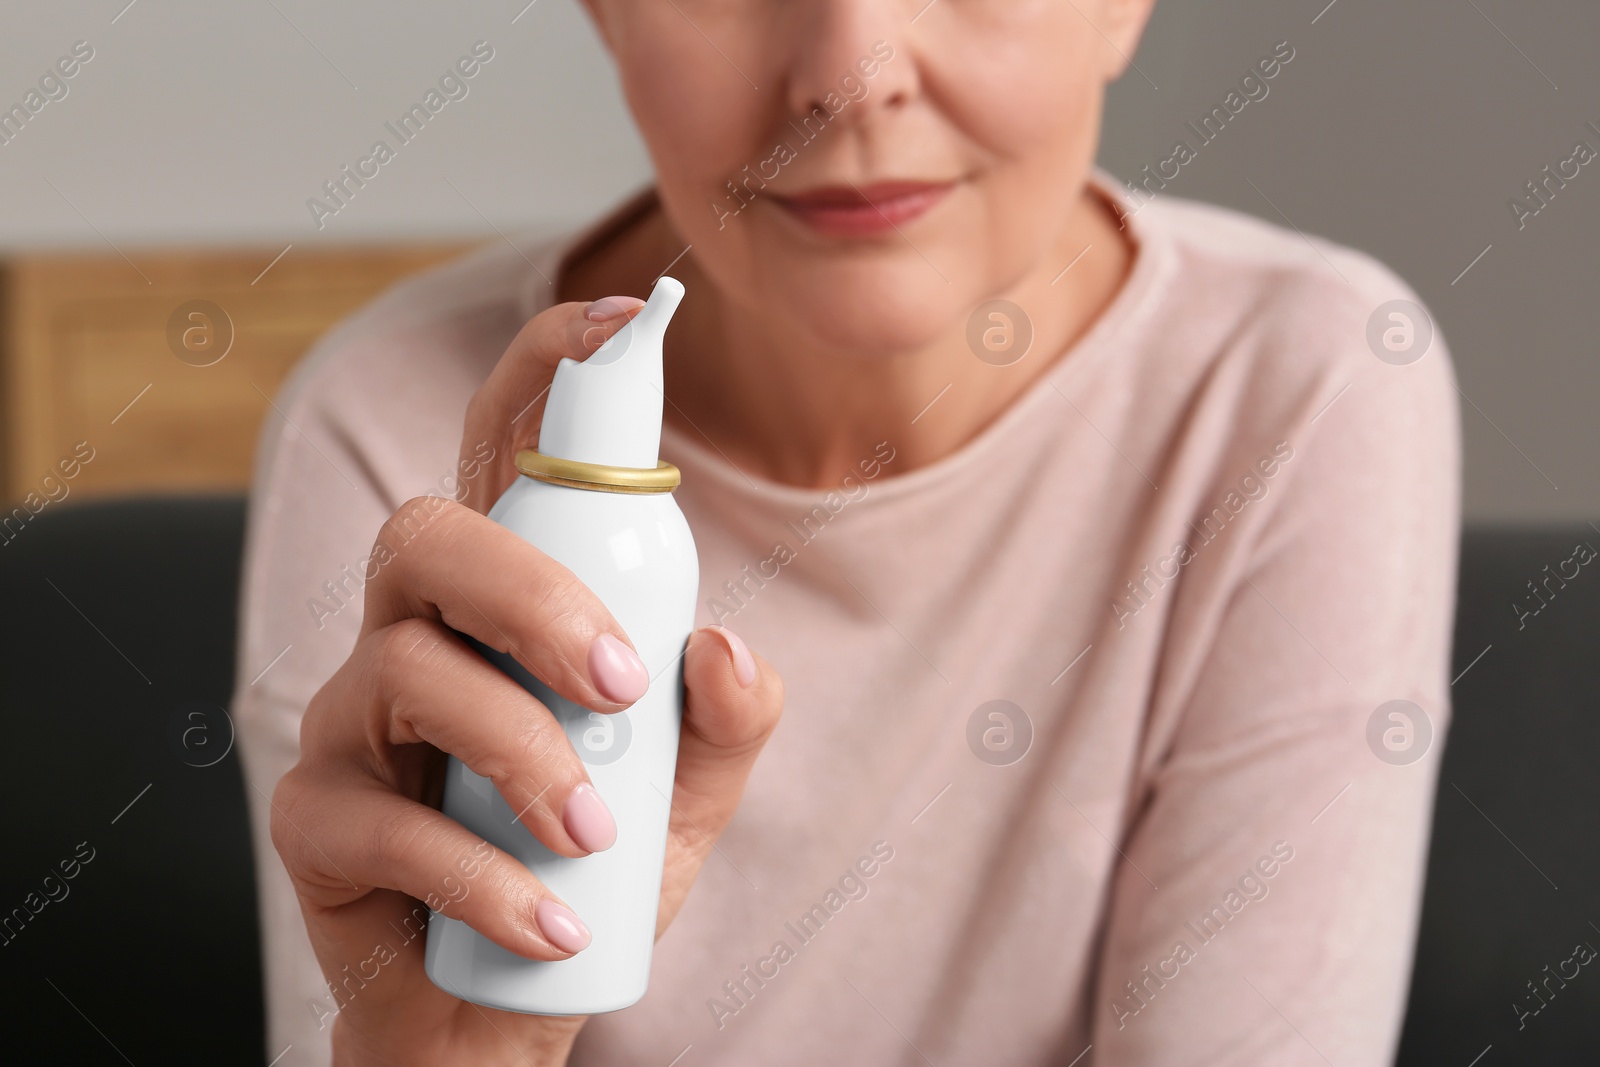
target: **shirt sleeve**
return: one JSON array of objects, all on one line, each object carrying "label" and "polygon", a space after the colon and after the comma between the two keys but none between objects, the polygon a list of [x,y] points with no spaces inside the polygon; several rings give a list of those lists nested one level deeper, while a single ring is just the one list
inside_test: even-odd
[{"label": "shirt sleeve", "polygon": [[[1092,1006],[1093,1062],[1101,1067],[1161,1063],[1288,1066],[1392,1063],[1407,995],[1439,760],[1449,715],[1449,662],[1459,519],[1459,428],[1452,371],[1442,340],[1410,366],[1382,363],[1360,342],[1370,303],[1320,325],[1353,341],[1299,392],[1296,409],[1267,440],[1293,450],[1270,487],[1277,498],[1247,552],[1198,561],[1228,572],[1206,618],[1174,619],[1172,631],[1191,638],[1163,663],[1150,720],[1171,709],[1171,723],[1129,821],[1111,896]],[[1319,345],[1313,329],[1298,356]]]},{"label": "shirt sleeve", "polygon": [[370,575],[367,561],[380,526],[399,504],[357,427],[363,408],[343,406],[356,382],[336,336],[315,348],[267,413],[261,437],[247,527],[233,715],[243,764],[255,851],[267,1015],[268,1061],[293,1045],[295,1064],[328,1064],[332,1023],[312,1003],[325,986],[290,881],[272,846],[269,832],[270,800],[278,779],[298,760],[300,719],[310,699],[352,652],[362,620],[362,587]]},{"label": "shirt sleeve", "polygon": [[401,281],[347,318],[316,343],[270,406],[260,436],[247,525],[232,713],[241,751],[255,852],[265,985],[268,1062],[293,1046],[283,1064],[326,1065],[332,1057],[325,982],[308,939],[295,893],[269,838],[271,796],[279,779],[298,760],[300,719],[313,696],[351,654],[361,630],[364,586],[380,572],[372,549],[383,522],[414,496],[460,497],[462,477],[475,473],[476,464],[459,456],[465,407],[522,325],[543,306],[542,280],[554,271],[567,239],[526,238],[520,244],[496,242]]}]

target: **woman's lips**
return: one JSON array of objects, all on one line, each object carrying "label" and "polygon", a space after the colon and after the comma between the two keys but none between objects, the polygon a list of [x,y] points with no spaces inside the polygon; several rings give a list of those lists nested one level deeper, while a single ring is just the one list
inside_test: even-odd
[{"label": "woman's lips", "polygon": [[793,195],[772,197],[777,204],[813,230],[831,236],[868,236],[880,234],[904,225],[932,208],[954,187],[955,182],[885,181],[862,186],[849,185],[820,187]]}]

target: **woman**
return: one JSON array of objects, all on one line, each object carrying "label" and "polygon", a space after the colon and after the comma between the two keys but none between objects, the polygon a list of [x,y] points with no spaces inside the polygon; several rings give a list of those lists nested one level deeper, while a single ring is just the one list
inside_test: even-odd
[{"label": "woman", "polygon": [[[656,166],[657,184],[581,234],[543,245],[494,248],[406,284],[327,337],[278,401],[288,423],[268,431],[253,505],[238,709],[261,843],[272,1048],[286,1063],[887,1064],[1383,1063],[1394,1052],[1407,982],[1439,746],[1406,763],[1367,738],[1381,704],[1410,701],[1409,730],[1445,729],[1459,454],[1451,372],[1441,343],[1409,362],[1375,358],[1367,323],[1386,302],[1415,295],[1366,256],[1143,187],[1135,202],[1092,167],[1104,90],[1134,51],[1152,0],[815,0],[588,0]],[[569,700],[606,712],[628,706],[645,684],[627,635],[572,576],[482,515],[513,477],[513,452],[537,438],[543,392],[560,357],[594,351],[640,300],[667,267],[689,291],[669,334],[664,455],[684,471],[678,497],[701,550],[701,621],[684,658],[688,700],[652,985],[636,1007],[588,1020],[513,1015],[463,1004],[431,986],[403,917],[456,879],[446,911],[529,959],[581,953],[587,928],[503,853],[458,876],[477,839],[429,807],[445,750],[494,778],[532,832],[565,856],[608,846],[611,818],[543,707],[470,651],[451,628],[517,654]]]}]

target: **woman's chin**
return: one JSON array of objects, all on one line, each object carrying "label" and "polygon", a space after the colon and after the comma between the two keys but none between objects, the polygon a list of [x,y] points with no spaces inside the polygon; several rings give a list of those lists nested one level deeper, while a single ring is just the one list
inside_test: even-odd
[{"label": "woman's chin", "polygon": [[799,262],[766,273],[770,288],[761,301],[767,308],[780,308],[793,325],[820,344],[838,352],[874,357],[922,349],[946,333],[972,303],[965,295],[970,287],[954,277],[948,282],[918,257],[909,263],[902,257],[874,257],[867,259]]}]

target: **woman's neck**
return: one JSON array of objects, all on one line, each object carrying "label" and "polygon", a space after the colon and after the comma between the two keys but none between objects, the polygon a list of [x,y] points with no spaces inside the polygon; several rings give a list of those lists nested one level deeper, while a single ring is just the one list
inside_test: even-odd
[{"label": "woman's neck", "polygon": [[[1106,309],[1130,271],[1135,249],[1101,195],[1086,188],[1048,256],[1002,296],[1028,310],[1034,332],[1030,356],[998,371],[975,356],[967,341],[965,319],[921,349],[869,360],[811,345],[720,299],[689,253],[671,267],[691,294],[710,293],[711,299],[685,300],[667,340],[665,422],[716,450],[741,471],[782,483],[819,488],[836,486],[885,440],[895,449],[897,474],[927,465],[957,450],[992,421],[1054,365]],[[591,299],[614,293],[646,295],[655,278],[685,247],[658,208],[568,266],[559,281],[561,299]],[[740,357],[751,351],[763,354],[760,362]]]}]

